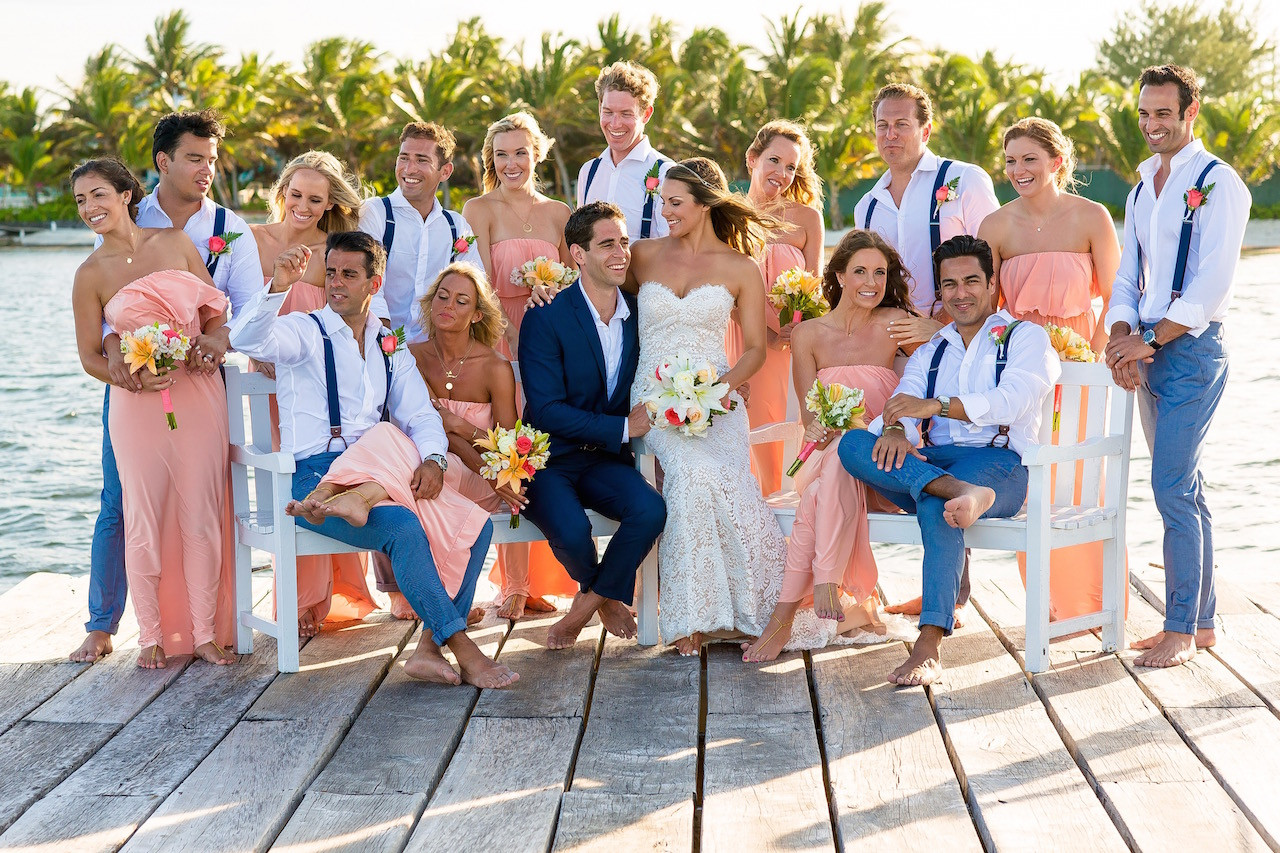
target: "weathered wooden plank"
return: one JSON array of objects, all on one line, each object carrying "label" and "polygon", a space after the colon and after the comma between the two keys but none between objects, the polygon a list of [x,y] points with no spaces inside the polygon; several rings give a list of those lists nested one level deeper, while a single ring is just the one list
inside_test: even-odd
[{"label": "weathered wooden plank", "polygon": [[63,648],[67,641],[76,641],[83,637],[88,584],[88,576],[75,577],[58,573],[40,572],[29,576],[0,597],[0,663],[62,662],[74,646]]},{"label": "weathered wooden plank", "polygon": [[416,817],[425,807],[428,795],[384,793],[369,795],[332,793],[315,790],[308,792],[285,828],[270,849],[284,853],[368,853],[381,850],[398,851],[404,847]]},{"label": "weathered wooden plank", "polygon": [[923,688],[894,688],[885,681],[885,675],[900,664],[906,652],[900,643],[858,649],[834,647],[812,653],[813,671],[831,788],[844,851],[980,851],[981,847],[932,710]]},{"label": "weathered wooden plank", "polygon": [[57,663],[0,664],[0,732],[5,731],[71,682],[90,665],[64,661]]},{"label": "weathered wooden plank", "polygon": [[553,651],[546,649],[546,633],[562,614],[548,618],[517,622],[503,645],[500,660],[517,672],[527,671],[531,674],[507,689],[483,691],[472,713],[477,717],[583,717],[592,672],[601,640],[602,628],[595,619],[585,628],[572,648]]},{"label": "weathered wooden plank", "polygon": [[708,714],[783,714],[812,712],[804,656],[798,652],[785,652],[774,661],[761,664],[744,664],[737,644],[716,644],[708,647],[707,664],[707,688]]},{"label": "weathered wooden plank", "polygon": [[578,719],[566,716],[497,718],[473,716],[445,774],[405,851],[454,853],[470,839],[490,849],[509,851],[545,851],[549,846],[580,724]]},{"label": "weathered wooden plank", "polygon": [[0,831],[7,827],[32,803],[52,788],[69,773],[68,769],[79,765],[92,755],[99,744],[107,739],[117,727],[111,724],[102,725],[29,722],[24,720],[17,723],[0,739],[0,767],[8,768],[0,776]]},{"label": "weathered wooden plank", "polygon": [[38,801],[8,830],[0,837],[0,850],[21,850],[25,853],[104,853],[118,850],[136,829],[140,814],[149,814],[161,801],[162,797],[150,794],[84,798],[60,796],[55,794]]},{"label": "weathered wooden plank", "polygon": [[[570,790],[564,796],[553,850],[565,853],[610,853],[641,850],[657,853],[686,853],[691,850],[691,832],[694,816],[694,802],[692,796],[616,794],[612,792]],[[566,821],[566,815],[578,816]]]}]

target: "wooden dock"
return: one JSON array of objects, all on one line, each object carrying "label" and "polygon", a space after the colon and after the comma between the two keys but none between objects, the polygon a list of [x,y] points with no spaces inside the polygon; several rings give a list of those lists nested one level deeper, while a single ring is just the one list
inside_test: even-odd
[{"label": "wooden dock", "polygon": [[[136,669],[136,625],[121,628],[115,654],[92,666],[64,662],[83,634],[85,578],[33,575],[0,600],[0,849],[39,851],[434,851],[1071,850],[1280,850],[1280,585],[1219,583],[1220,643],[1184,668],[1152,672],[1132,667],[1133,652],[1103,656],[1092,634],[1052,645],[1053,669],[1031,678],[1022,670],[1022,588],[1011,559],[976,558],[974,599],[965,625],[944,645],[945,678],[931,688],[890,688],[883,678],[907,653],[903,642],[788,655],[770,664],[744,666],[734,645],[709,646],[699,660],[623,642],[591,626],[570,651],[545,651],[546,618],[474,628],[473,637],[523,676],[514,690],[482,691],[414,683],[399,665],[414,650],[418,626],[377,613],[365,622],[326,630],[303,646],[301,673],[277,675],[272,641],[259,638],[254,656],[225,669],[174,657],[165,671]],[[1129,635],[1144,635],[1158,627],[1161,572],[1135,568],[1130,591]],[[882,562],[882,588],[890,601],[918,593],[918,557],[896,548]],[[259,579],[259,607],[269,607],[269,576]]]}]

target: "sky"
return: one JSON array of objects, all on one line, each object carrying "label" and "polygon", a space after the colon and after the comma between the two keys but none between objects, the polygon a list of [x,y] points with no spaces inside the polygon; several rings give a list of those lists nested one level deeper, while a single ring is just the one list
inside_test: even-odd
[{"label": "sky", "polygon": [[[0,57],[0,79],[16,87],[33,86],[57,90],[59,79],[73,82],[79,79],[84,59],[110,41],[137,52],[157,16],[185,5],[199,40],[219,44],[233,55],[253,51],[296,63],[308,43],[336,34],[368,40],[392,55],[419,58],[445,44],[458,20],[478,13],[491,33],[535,47],[543,30],[585,39],[593,35],[598,21],[617,11],[625,24],[644,29],[653,15],[672,19],[685,34],[696,26],[721,26],[736,42],[764,45],[767,25],[796,7],[780,0],[650,0],[640,3],[585,4],[580,0],[497,0],[467,4],[429,0],[310,0],[304,3],[281,0],[229,0],[191,5],[171,0],[0,0],[0,20],[4,20],[6,35]],[[898,33],[915,39],[919,45],[978,55],[991,48],[998,56],[1045,69],[1056,82],[1070,81],[1092,64],[1098,42],[1109,33],[1120,11],[1133,11],[1139,0],[1075,0],[1057,3],[987,0],[885,0]],[[1260,30],[1271,35],[1280,31],[1280,3],[1266,0],[1256,7]],[[804,13],[844,11],[851,18],[858,3],[809,0],[800,7]],[[1207,7],[1219,7],[1222,0],[1204,0]]]}]

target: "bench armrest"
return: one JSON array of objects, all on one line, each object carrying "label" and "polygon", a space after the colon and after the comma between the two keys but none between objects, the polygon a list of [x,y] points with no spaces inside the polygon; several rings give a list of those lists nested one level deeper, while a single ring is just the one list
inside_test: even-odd
[{"label": "bench armrest", "polygon": [[1047,445],[1031,445],[1022,455],[1022,464],[1028,467],[1045,465],[1111,456],[1121,456],[1125,454],[1128,436],[1111,436],[1090,438],[1076,444],[1063,446]]},{"label": "bench armrest", "polygon": [[295,461],[292,455],[282,452],[263,453],[238,445],[232,445],[230,449],[230,460],[233,464],[237,464],[252,468],[280,474],[293,474],[296,469]]},{"label": "bench armrest", "polygon": [[760,444],[785,441],[803,438],[804,428],[796,422],[783,421],[761,425],[750,429],[749,434],[749,444]]}]

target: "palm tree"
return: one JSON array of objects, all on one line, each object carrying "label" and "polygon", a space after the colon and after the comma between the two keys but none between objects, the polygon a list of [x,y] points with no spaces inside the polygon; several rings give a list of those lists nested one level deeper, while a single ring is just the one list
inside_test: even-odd
[{"label": "palm tree", "polygon": [[1255,184],[1267,179],[1275,169],[1274,151],[1280,142],[1280,114],[1274,102],[1262,96],[1261,92],[1231,94],[1224,98],[1205,102],[1200,111],[1201,133],[1205,146],[1235,168],[1246,183]]},{"label": "palm tree", "polygon": [[155,19],[153,32],[147,35],[143,55],[128,57],[140,78],[144,91],[157,96],[159,104],[164,111],[176,110],[190,104],[188,84],[196,66],[203,60],[217,60],[222,54],[221,48],[189,40],[192,25],[185,12],[179,9]]},{"label": "palm tree", "polygon": [[38,203],[39,192],[47,184],[56,183],[61,166],[54,158],[54,143],[44,132],[45,116],[40,108],[36,89],[29,87],[10,95],[5,84],[0,84],[0,166],[4,167],[10,183],[25,189],[32,204]]},{"label": "palm tree", "polygon": [[58,144],[76,159],[104,155],[119,155],[128,165],[139,171],[151,168],[150,143],[151,115],[141,109],[144,99],[138,79],[122,65],[117,47],[109,45],[86,61],[84,79],[78,86],[64,85],[64,105],[58,110],[59,120],[52,132]]},{"label": "palm tree", "polygon": [[574,40],[543,34],[538,59],[532,66],[518,65],[509,90],[509,98],[512,108],[525,108],[533,114],[546,134],[557,141],[550,151],[555,171],[557,194],[564,198],[572,197],[573,189],[568,170],[565,139],[576,129],[582,134],[588,126],[582,119],[582,105],[594,97],[587,94],[595,76],[580,43]]},{"label": "palm tree", "polygon": [[381,56],[370,42],[333,37],[312,43],[304,55],[302,69],[285,80],[281,93],[293,123],[294,143],[299,150],[325,148],[362,173],[368,173],[370,165],[380,152],[381,131],[389,125],[389,78],[381,68]]}]

